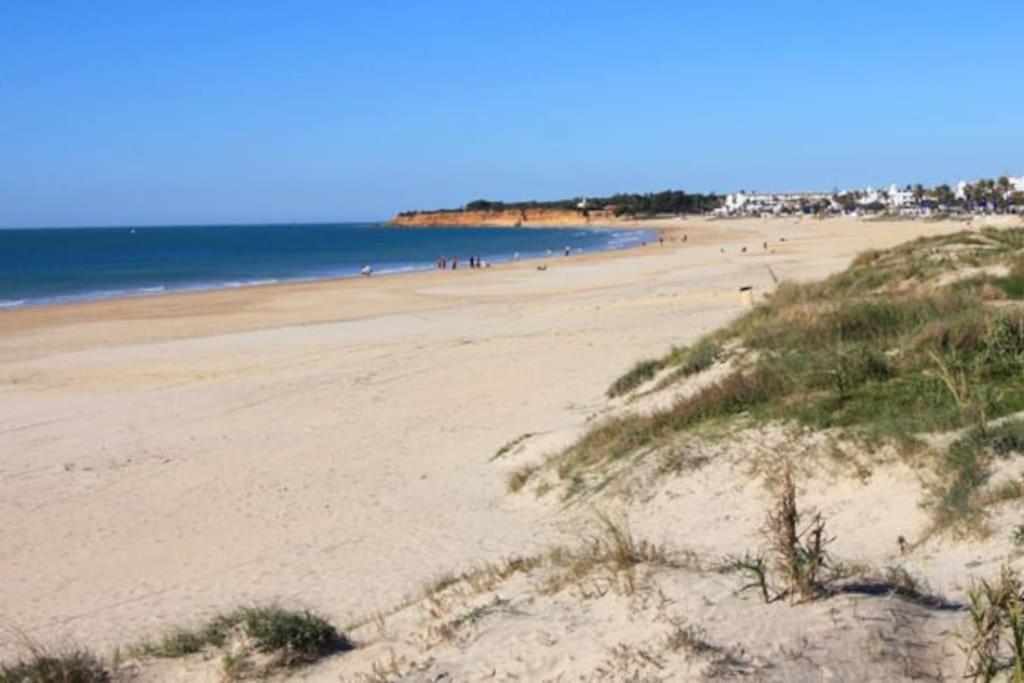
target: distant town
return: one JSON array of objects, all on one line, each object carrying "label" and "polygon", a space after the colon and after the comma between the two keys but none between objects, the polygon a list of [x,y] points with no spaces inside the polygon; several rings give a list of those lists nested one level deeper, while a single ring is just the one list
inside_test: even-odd
[{"label": "distant town", "polygon": [[393,224],[404,225],[497,224],[519,225],[577,221],[582,217],[587,222],[609,218],[641,219],[661,216],[704,215],[723,217],[743,216],[832,215],[882,215],[915,217],[990,214],[1024,214],[1024,177],[1004,175],[994,179],[962,180],[952,186],[944,184],[929,188],[920,184],[830,191],[768,192],[742,190],[724,195],[713,193],[704,194],[673,190],[645,193],[620,193],[603,197],[590,196],[554,200],[500,201],[477,199],[458,208],[404,211],[391,220]]},{"label": "distant town", "polygon": [[711,211],[713,215],[734,216],[786,215],[802,214],[855,215],[886,214],[908,216],[927,216],[935,214],[977,214],[1024,213],[1024,177],[1002,176],[996,179],[983,179],[971,182],[961,180],[955,186],[943,185],[927,188],[919,184],[900,187],[894,184],[884,189],[868,188],[827,192],[758,192],[740,191],[726,195],[722,204]]}]

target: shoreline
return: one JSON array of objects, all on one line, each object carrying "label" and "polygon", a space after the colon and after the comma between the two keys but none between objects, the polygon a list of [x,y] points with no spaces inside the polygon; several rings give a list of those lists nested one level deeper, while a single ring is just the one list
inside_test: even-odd
[{"label": "shoreline", "polygon": [[[207,284],[183,284],[179,287],[163,285],[155,285],[126,290],[108,290],[92,293],[59,295],[32,299],[26,297],[0,301],[0,318],[8,312],[46,308],[86,305],[97,302],[104,302],[238,290],[262,287],[286,286],[345,281],[362,277],[357,269],[350,273],[342,273],[320,276],[303,275],[257,278],[242,282],[237,281]],[[583,230],[602,232],[621,230],[650,232],[655,240],[661,233],[661,229],[638,225],[578,225],[529,226],[521,229],[539,228],[565,230]],[[412,264],[396,263],[373,272],[373,278],[404,276],[436,270],[435,266],[426,263]],[[608,246],[574,254],[574,258],[581,258],[592,254],[621,251],[643,247],[641,243],[625,246]],[[531,262],[547,258],[555,258],[556,254],[527,253],[518,261]],[[514,263],[513,257],[503,258],[489,262],[489,268]],[[386,223],[375,223],[380,228],[404,229],[425,229],[419,227],[393,226]],[[473,228],[489,229],[497,226],[480,225]],[[427,226],[426,230],[445,226]]]},{"label": "shoreline", "polygon": [[[283,325],[333,322],[412,311],[407,291],[447,284],[467,278],[532,271],[545,260],[564,265],[604,263],[647,253],[658,243],[651,241],[647,245],[587,252],[566,259],[560,255],[501,262],[483,270],[461,269],[457,271],[429,269],[369,277],[339,277],[188,291],[172,291],[142,295],[0,309],[0,359],[38,356],[51,346],[44,332],[74,325],[87,325],[81,344],[83,348],[110,341],[113,335],[121,334],[125,343],[180,339],[195,334],[197,327],[212,328],[219,334],[253,331]],[[896,226],[921,230],[970,227],[957,222],[898,221],[865,223],[861,219],[833,218],[823,222],[784,218],[721,219],[695,218],[652,219],[617,225],[609,229],[646,230],[666,240],[666,246],[675,247],[681,233],[690,233],[690,246],[700,246],[716,241],[735,242],[752,227],[757,231],[800,227],[817,232],[835,225],[855,224],[867,230]],[[370,306],[352,303],[347,296],[361,297],[368,291],[376,292],[377,300]],[[416,305],[439,305],[428,296],[417,300]],[[142,320],[152,323],[149,328],[132,327],[131,322]],[[190,324],[174,325],[172,320],[186,318]],[[98,329],[103,323],[112,326],[109,330]],[[29,337],[33,343],[16,342]]]}]

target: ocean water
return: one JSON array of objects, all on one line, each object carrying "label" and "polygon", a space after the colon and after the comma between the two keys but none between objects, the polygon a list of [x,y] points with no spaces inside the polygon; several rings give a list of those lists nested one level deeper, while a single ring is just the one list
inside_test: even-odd
[{"label": "ocean water", "polygon": [[438,256],[457,256],[463,268],[472,254],[493,263],[510,260],[517,251],[523,259],[561,253],[567,245],[575,252],[625,248],[653,238],[653,234],[642,231],[585,229],[447,228],[397,229],[370,223],[333,224],[186,226],[132,228],[0,229],[0,310],[91,299],[144,295],[165,292],[224,288],[266,283],[357,276],[364,263],[371,265],[377,275],[434,268]]}]

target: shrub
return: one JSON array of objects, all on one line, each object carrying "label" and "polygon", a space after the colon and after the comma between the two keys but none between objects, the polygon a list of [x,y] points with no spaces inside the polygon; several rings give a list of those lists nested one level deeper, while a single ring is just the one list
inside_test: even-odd
[{"label": "shrub", "polygon": [[717,344],[708,340],[704,340],[696,345],[684,358],[680,364],[679,372],[683,376],[689,376],[700,373],[709,368],[716,362],[722,352],[722,348]]},{"label": "shrub", "polygon": [[138,650],[143,655],[172,658],[200,652],[207,647],[223,647],[235,631],[251,640],[256,651],[264,653],[277,653],[281,665],[290,666],[311,662],[333,652],[351,649],[354,644],[323,618],[308,611],[291,611],[278,606],[243,607],[227,614],[217,616],[197,630],[174,629],[155,644],[144,644]]},{"label": "shrub", "polygon": [[351,649],[353,645],[348,639],[340,635],[332,625],[321,617],[307,611],[297,612],[273,606],[267,607],[246,608],[235,614],[247,634],[254,640],[257,650],[261,652],[283,652],[287,654],[290,663],[310,662],[334,651]]},{"label": "shrub", "polygon": [[30,646],[26,656],[13,664],[0,664],[0,683],[105,683],[111,680],[111,675],[97,656],[86,650],[74,650],[62,653],[48,653],[35,646]]},{"label": "shrub", "polygon": [[658,360],[648,359],[637,362],[628,372],[617,379],[609,388],[606,393],[609,398],[613,398],[627,394],[636,388],[654,377],[663,366],[662,362]]},{"label": "shrub", "polygon": [[961,530],[968,529],[979,520],[982,513],[979,493],[990,477],[990,460],[994,457],[1006,457],[1012,453],[1024,453],[1024,421],[1012,420],[995,427],[976,427],[951,444],[941,460],[940,471],[943,477],[943,484],[939,487],[935,507],[938,527],[953,527]]}]

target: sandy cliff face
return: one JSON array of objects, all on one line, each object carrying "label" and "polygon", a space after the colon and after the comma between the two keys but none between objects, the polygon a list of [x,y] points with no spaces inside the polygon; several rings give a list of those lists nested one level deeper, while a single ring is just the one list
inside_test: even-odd
[{"label": "sandy cliff face", "polygon": [[514,227],[572,225],[592,223],[606,223],[616,220],[608,211],[590,211],[586,216],[581,211],[557,209],[505,209],[492,211],[448,211],[426,212],[396,216],[389,222],[393,225],[407,227],[456,226],[477,226]]}]

